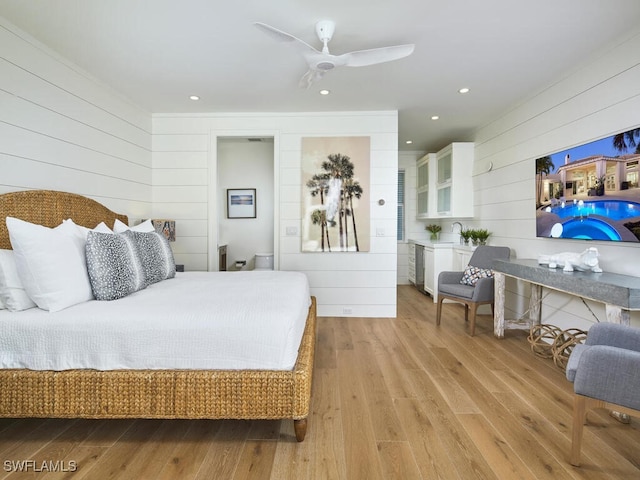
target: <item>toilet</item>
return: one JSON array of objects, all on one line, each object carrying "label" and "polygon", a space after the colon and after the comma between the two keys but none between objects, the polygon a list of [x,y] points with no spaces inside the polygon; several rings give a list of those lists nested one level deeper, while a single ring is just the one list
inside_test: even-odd
[{"label": "toilet", "polygon": [[274,270],[274,253],[255,253],[255,265],[254,270]]}]

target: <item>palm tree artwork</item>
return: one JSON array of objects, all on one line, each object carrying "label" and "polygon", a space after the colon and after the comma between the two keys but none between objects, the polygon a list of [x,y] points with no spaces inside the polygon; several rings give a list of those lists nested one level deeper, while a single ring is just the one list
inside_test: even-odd
[{"label": "palm tree artwork", "polygon": [[[352,252],[369,251],[369,208],[367,195],[369,167],[369,137],[330,137],[328,138],[303,138],[303,227],[302,250],[308,252]],[[366,233],[366,238],[362,238],[362,232]]]},{"label": "palm tree artwork", "polygon": [[550,156],[545,156],[536,159],[536,190],[537,194],[536,199],[536,207],[540,207],[542,203],[541,203],[543,180],[543,174],[548,175],[552,172],[555,167],[553,162]]},{"label": "palm tree artwork", "polygon": [[634,129],[619,133],[613,136],[612,142],[614,147],[618,152],[625,153],[631,148],[635,147],[635,153],[640,155],[640,128],[636,128]]}]

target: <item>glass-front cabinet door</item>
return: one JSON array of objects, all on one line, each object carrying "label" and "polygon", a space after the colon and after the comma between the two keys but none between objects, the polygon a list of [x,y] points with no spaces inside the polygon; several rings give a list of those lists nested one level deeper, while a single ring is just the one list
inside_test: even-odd
[{"label": "glass-front cabinet door", "polygon": [[417,219],[456,217],[460,218],[473,217],[473,188],[472,177],[474,153],[474,144],[470,142],[455,142],[444,148],[437,153],[428,154],[417,161]]}]

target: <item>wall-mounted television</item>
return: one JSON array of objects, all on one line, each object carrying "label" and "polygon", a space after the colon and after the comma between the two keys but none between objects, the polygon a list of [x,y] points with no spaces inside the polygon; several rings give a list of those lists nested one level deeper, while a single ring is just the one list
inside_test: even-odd
[{"label": "wall-mounted television", "polygon": [[536,159],[536,231],[538,237],[562,238],[630,242],[640,242],[640,127]]}]

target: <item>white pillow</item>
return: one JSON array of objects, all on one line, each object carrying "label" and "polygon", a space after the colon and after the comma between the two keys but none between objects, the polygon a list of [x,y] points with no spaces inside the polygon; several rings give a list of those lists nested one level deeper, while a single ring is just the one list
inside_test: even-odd
[{"label": "white pillow", "polygon": [[103,222],[102,222],[96,226],[93,230],[94,231],[102,233],[115,233]]},{"label": "white pillow", "polygon": [[39,308],[53,312],[93,299],[87,270],[84,249],[85,242],[78,234],[75,224],[67,222],[53,229],[23,221],[12,217],[7,217],[6,221],[15,258],[18,273],[27,294]]},{"label": "white pillow", "polygon": [[15,261],[14,252],[11,250],[0,250],[0,303],[2,303],[3,307],[11,311],[20,311],[35,307],[37,305],[29,298],[19,277]]},{"label": "white pillow", "polygon": [[[89,231],[95,231],[103,233],[115,233],[103,222],[99,223],[97,226],[92,229],[79,225],[75,224],[72,219],[63,220],[63,224],[69,224],[65,226],[69,228],[68,232],[76,234],[82,238],[86,243],[87,236]],[[57,229],[62,227],[62,224],[55,228]],[[76,230],[74,232],[71,226]]]},{"label": "white pillow", "polygon": [[115,219],[113,231],[116,233],[122,233],[127,230],[131,230],[133,231],[146,233],[155,231],[155,229],[150,218],[137,225],[132,227],[127,226],[126,224],[118,219]]}]

